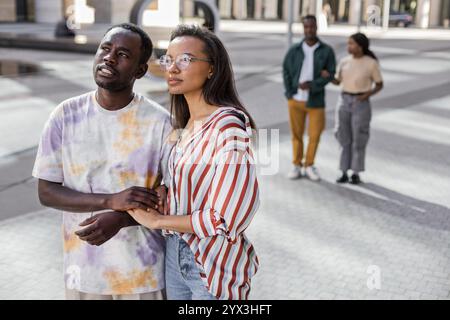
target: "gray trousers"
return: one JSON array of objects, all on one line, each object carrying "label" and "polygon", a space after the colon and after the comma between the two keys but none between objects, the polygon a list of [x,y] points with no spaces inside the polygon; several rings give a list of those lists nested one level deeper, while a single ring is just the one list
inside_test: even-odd
[{"label": "gray trousers", "polygon": [[371,116],[371,106],[368,100],[361,102],[357,100],[357,96],[342,93],[339,98],[336,110],[335,136],[340,145],[340,170],[345,171],[350,169],[355,173],[364,171],[365,167],[365,160],[366,148],[369,138],[369,131]]}]

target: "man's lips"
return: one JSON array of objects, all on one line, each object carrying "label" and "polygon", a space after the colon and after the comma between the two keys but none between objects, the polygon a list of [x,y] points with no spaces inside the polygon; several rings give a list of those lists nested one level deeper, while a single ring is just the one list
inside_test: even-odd
[{"label": "man's lips", "polygon": [[117,75],[117,72],[112,68],[105,65],[101,65],[97,67],[97,71],[101,76],[108,77],[113,77]]}]

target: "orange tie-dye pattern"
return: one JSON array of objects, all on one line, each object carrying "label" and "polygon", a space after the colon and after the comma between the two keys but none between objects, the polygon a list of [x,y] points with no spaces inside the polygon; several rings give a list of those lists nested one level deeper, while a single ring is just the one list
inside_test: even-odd
[{"label": "orange tie-dye pattern", "polygon": [[139,185],[139,177],[137,173],[132,171],[123,171],[119,172],[119,181],[120,185],[122,188],[126,188],[130,186],[131,185]]},{"label": "orange tie-dye pattern", "polygon": [[104,272],[104,276],[108,282],[110,289],[116,294],[131,294],[135,291],[133,290],[143,287],[149,286],[153,288],[157,288],[158,283],[154,277],[152,269],[147,269],[143,271],[134,270],[127,275],[129,276],[125,276],[121,273],[116,271],[108,271]]},{"label": "orange tie-dye pattern", "polygon": [[161,176],[159,175],[154,175],[154,173],[152,171],[148,171],[147,173],[147,177],[145,181],[145,187],[148,188],[155,188],[161,184]]},{"label": "orange tie-dye pattern", "polygon": [[64,235],[63,248],[64,252],[67,253],[77,249],[81,246],[82,242],[74,233],[68,233],[64,228],[63,230],[63,237]]},{"label": "orange tie-dye pattern", "polygon": [[150,125],[149,121],[142,120],[138,120],[137,114],[137,110],[132,109],[119,116],[119,122],[123,128],[120,133],[119,136],[120,141],[115,142],[113,146],[122,154],[126,156],[135,150],[141,147],[144,143],[141,133],[142,128],[146,128]]},{"label": "orange tie-dye pattern", "polygon": [[83,165],[71,164],[70,169],[71,174],[75,176],[81,176],[87,169],[85,165]]}]

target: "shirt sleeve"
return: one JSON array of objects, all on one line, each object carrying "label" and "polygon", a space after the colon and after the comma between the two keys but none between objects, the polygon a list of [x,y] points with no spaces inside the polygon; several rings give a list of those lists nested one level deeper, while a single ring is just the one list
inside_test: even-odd
[{"label": "shirt sleeve", "polygon": [[336,79],[341,82],[342,80],[342,73],[341,75],[342,70],[343,60],[340,60],[340,62],[338,64],[335,76],[335,80]]},{"label": "shirt sleeve", "polygon": [[380,69],[380,66],[378,62],[376,60],[374,63],[374,67],[373,67],[371,76],[373,81],[376,83],[379,83],[383,81]]},{"label": "shirt sleeve", "polygon": [[191,224],[196,236],[203,238],[217,236],[225,236],[229,242],[235,242],[240,234],[248,227],[256,212],[259,205],[259,192],[255,166],[250,145],[250,138],[241,125],[236,124],[236,126],[226,129],[223,133],[219,134],[215,160],[215,172],[209,190],[208,206],[203,210],[195,211],[191,213]]},{"label": "shirt sleeve", "polygon": [[41,136],[36,158],[32,173],[33,177],[53,182],[64,183],[63,174],[62,147],[63,133],[63,108],[61,104],[53,111],[45,125]]},{"label": "shirt sleeve", "polygon": [[162,142],[161,147],[160,170],[161,175],[162,173],[162,181],[164,185],[169,186],[170,182],[169,167],[169,161],[170,153],[174,145],[173,136],[174,131],[169,118],[165,122],[163,126]]}]

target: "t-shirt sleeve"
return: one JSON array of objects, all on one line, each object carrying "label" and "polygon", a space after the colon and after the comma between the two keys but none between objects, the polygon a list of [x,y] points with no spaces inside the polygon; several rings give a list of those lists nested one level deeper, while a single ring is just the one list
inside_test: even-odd
[{"label": "t-shirt sleeve", "polygon": [[342,76],[341,72],[342,70],[343,60],[339,60],[341,61],[339,62],[336,70],[335,79],[339,80],[337,81],[342,81]]},{"label": "t-shirt sleeve", "polygon": [[372,73],[371,75],[372,79],[375,83],[379,83],[383,81],[380,69],[380,66],[378,62],[375,62],[373,67],[372,69]]},{"label": "t-shirt sleeve", "polygon": [[53,182],[64,183],[63,175],[62,148],[63,110],[62,105],[59,105],[52,113],[45,125],[41,136],[34,167],[32,173],[33,177]]}]

